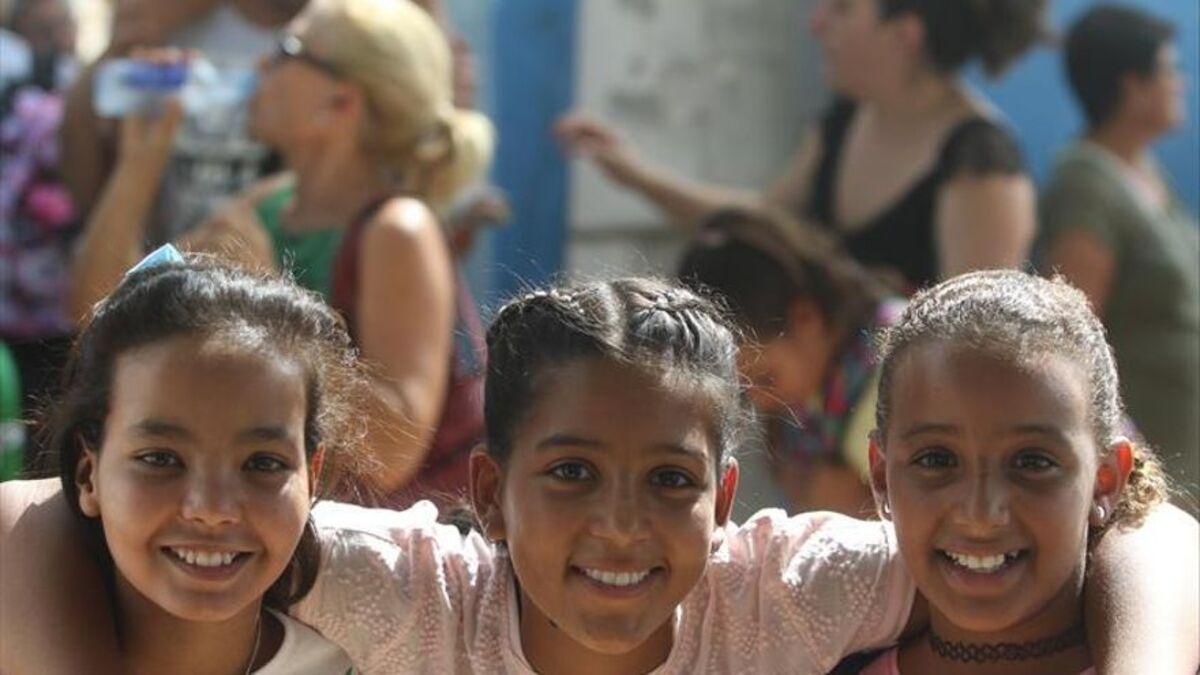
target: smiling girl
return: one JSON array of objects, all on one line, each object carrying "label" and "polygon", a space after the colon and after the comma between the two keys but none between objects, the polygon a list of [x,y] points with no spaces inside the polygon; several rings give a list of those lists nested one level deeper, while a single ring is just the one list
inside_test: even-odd
[{"label": "smiling girl", "polygon": [[904,673],[1092,673],[1092,659],[1085,642],[1082,592],[1090,548],[1109,528],[1137,526],[1166,491],[1156,457],[1119,435],[1122,410],[1115,365],[1102,328],[1081,292],[1059,280],[1047,280],[1016,272],[989,272],[964,275],[916,296],[897,325],[885,333],[877,431],[872,444],[872,466],[880,512],[893,521],[900,548],[921,594],[930,602],[931,622],[925,635],[887,653],[864,671],[873,675]]},{"label": "smiling girl", "polygon": [[345,653],[283,613],[310,589],[318,572],[319,548],[308,516],[326,450],[341,450],[352,426],[346,413],[356,369],[343,324],[319,299],[284,281],[260,277],[208,262],[182,260],[132,272],[111,296],[98,306],[79,338],[65,375],[65,392],[48,426],[50,445],[61,459],[61,487],[88,534],[107,577],[120,635],[132,669],[139,672],[344,674],[351,667]]},{"label": "smiling girl", "polygon": [[[629,279],[564,287],[525,295],[500,310],[488,334],[489,357],[486,390],[487,445],[471,455],[472,497],[480,528],[465,535],[437,521],[437,510],[426,502],[401,512],[324,503],[312,511],[322,550],[320,575],[292,614],[344,648],[359,668],[372,673],[570,673],[827,672],[844,654],[893,643],[912,619],[914,589],[890,526],[826,513],[788,517],[780,511],[764,511],[740,527],[728,521],[739,473],[732,454],[744,420],[734,332],[714,303],[669,283]],[[21,517],[0,519],[0,553],[19,545],[23,555],[6,557],[0,606],[7,617],[20,606],[34,626],[53,626],[86,647],[91,668],[119,660],[105,651],[104,618],[79,598],[88,593],[87,575],[62,548],[53,519],[19,501],[2,485],[0,503]],[[1090,614],[1099,633],[1098,650],[1109,659],[1140,658],[1144,646],[1176,642],[1155,632],[1136,642],[1112,641],[1136,610],[1161,608],[1162,589],[1137,572],[1159,548],[1128,534],[1096,557],[1112,573],[1089,592],[1118,611]],[[44,632],[23,627],[7,658],[13,671],[58,647]],[[1197,570],[1164,566],[1154,580],[1183,588]],[[1194,527],[1170,525],[1152,531],[1196,544]],[[1186,608],[1150,616],[1161,621],[1195,621]]]}]

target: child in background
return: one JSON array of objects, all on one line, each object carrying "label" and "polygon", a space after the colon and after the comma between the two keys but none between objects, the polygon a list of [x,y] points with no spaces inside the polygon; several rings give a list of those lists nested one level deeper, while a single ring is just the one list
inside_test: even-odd
[{"label": "child in background", "polygon": [[352,429],[351,398],[358,375],[349,339],[340,320],[318,298],[285,281],[195,259],[177,259],[133,272],[95,311],[80,336],[66,370],[65,391],[47,429],[51,448],[61,459],[61,484],[108,576],[119,631],[130,666],[139,672],[234,673],[340,675],[352,669],[341,650],[283,613],[313,586],[321,553],[309,517],[326,452],[344,451]]},{"label": "child in background", "polygon": [[1120,436],[1122,407],[1115,364],[1101,325],[1081,292],[1060,280],[1047,280],[1017,272],[979,272],[956,278],[915,296],[897,325],[884,333],[881,389],[871,459],[880,513],[892,520],[904,559],[932,613],[928,633],[880,656],[865,672],[874,675],[906,673],[1017,673],[1027,675],[1095,672],[1085,640],[1082,590],[1090,548],[1109,527],[1137,527],[1166,491],[1161,467],[1151,453]]},{"label": "child in background", "polygon": [[739,368],[750,384],[749,395],[759,412],[766,416],[766,435],[776,480],[783,489],[792,511],[828,510],[859,516],[874,514],[869,487],[868,436],[873,424],[878,375],[872,334],[894,322],[903,307],[903,301],[849,257],[830,239],[781,212],[725,209],[708,218],[684,254],[679,276],[686,282],[721,295],[745,333]]},{"label": "child in background", "polygon": [[[669,283],[632,279],[553,289],[519,298],[500,311],[488,334],[487,445],[471,455],[472,497],[482,531],[465,534],[437,522],[437,510],[425,502],[401,512],[325,503],[312,511],[323,553],[318,581],[292,614],[343,647],[364,673],[567,673],[828,672],[843,654],[892,643],[909,621],[913,590],[889,525],[825,513],[787,517],[779,510],[764,511],[739,528],[727,520],[737,483],[737,463],[730,455],[743,422],[734,331],[711,302]],[[17,666],[55,651],[65,638],[88,653],[92,667],[103,664],[105,616],[83,600],[79,557],[46,554],[65,545],[42,509],[20,505],[10,484],[0,485],[0,513],[19,513],[21,528],[0,517],[0,553],[21,546],[22,556],[6,556],[0,610],[27,609],[19,642],[0,644]],[[1153,578],[1137,572],[1161,560],[1163,535],[1183,545],[1200,547],[1192,520],[1189,526],[1153,528],[1154,539],[1124,533],[1096,555],[1103,580],[1088,589],[1095,606],[1116,609],[1089,615],[1108,660],[1143,657],[1145,645],[1178,648],[1176,633],[1151,632],[1129,621],[1129,609],[1160,608],[1166,582],[1175,594],[1197,570],[1163,563]],[[1195,621],[1194,607],[1135,615],[1147,624]],[[1109,639],[1125,625],[1136,625],[1134,642]],[[52,637],[35,629],[53,620],[58,629]],[[81,591],[63,599],[62,587]]]}]

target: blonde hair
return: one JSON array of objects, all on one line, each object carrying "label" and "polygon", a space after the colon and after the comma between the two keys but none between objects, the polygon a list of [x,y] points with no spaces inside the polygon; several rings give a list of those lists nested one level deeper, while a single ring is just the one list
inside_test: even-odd
[{"label": "blonde hair", "polygon": [[403,188],[426,200],[435,210],[447,206],[459,190],[479,177],[490,163],[494,141],[493,127],[487,118],[478,112],[456,108],[452,101],[452,54],[443,30],[427,13],[410,0],[312,0],[302,14],[301,39],[314,53],[338,68],[346,79],[360,85],[367,101],[368,120],[362,144],[399,177]]}]

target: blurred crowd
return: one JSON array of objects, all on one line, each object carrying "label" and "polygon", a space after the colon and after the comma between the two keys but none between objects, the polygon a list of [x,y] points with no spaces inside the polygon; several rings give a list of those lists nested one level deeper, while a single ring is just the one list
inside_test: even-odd
[{"label": "blurred crowd", "polygon": [[[75,328],[147,251],[165,242],[289,274],[339,311],[372,375],[373,399],[364,414],[372,455],[353,468],[364,484],[346,488],[345,498],[402,507],[421,497],[453,505],[465,490],[467,454],[483,435],[483,333],[479,309],[459,269],[481,228],[507,220],[508,204],[487,182],[496,130],[477,108],[475,57],[438,0],[115,0],[110,44],[95,62],[77,62],[75,24],[67,0],[9,0],[0,36],[0,480],[43,467],[35,421],[40,404],[51,398]],[[1048,37],[1045,1],[941,3],[910,0],[825,0],[817,4],[804,38],[818,42],[833,101],[809,130],[780,178],[758,193],[696,183],[662,169],[614,128],[583,110],[563,115],[553,130],[568,155],[597,165],[612,182],[643,197],[690,238],[676,275],[724,302],[743,328],[740,370],[758,412],[771,468],[790,509],[872,514],[866,454],[879,385],[873,334],[893,323],[913,292],[966,271],[1022,267],[1063,276],[1084,292],[1103,321],[1117,358],[1129,434],[1145,440],[1167,465],[1181,504],[1194,508],[1200,460],[1200,230],[1151,148],[1183,121],[1183,90],[1173,26],[1143,11],[1115,4],[1094,4],[1058,39],[1062,66],[1087,124],[1060,156],[1039,195],[1008,122],[991,103],[962,82],[961,72],[973,62],[995,77]]]}]

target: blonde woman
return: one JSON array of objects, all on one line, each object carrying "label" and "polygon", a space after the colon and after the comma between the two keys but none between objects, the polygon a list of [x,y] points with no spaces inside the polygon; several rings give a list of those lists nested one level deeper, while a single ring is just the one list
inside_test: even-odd
[{"label": "blonde woman", "polygon": [[[374,487],[389,492],[418,480],[430,490],[453,492],[464,474],[467,454],[483,425],[478,383],[454,352],[452,337],[461,310],[474,311],[462,297],[448,249],[435,213],[488,165],[493,130],[484,116],[453,107],[451,51],[438,25],[414,3],[389,0],[313,0],[283,31],[277,51],[260,64],[260,86],[251,104],[251,133],[280,153],[287,171],[255,185],[185,237],[184,246],[235,256],[251,266],[288,269],[301,284],[326,296],[343,315],[365,359],[375,366],[376,409],[365,412],[370,419],[368,444],[380,462],[367,474]],[[180,113],[172,108],[156,119],[125,119],[117,168],[86,229],[73,269],[72,306],[79,316],[111,289],[142,252],[146,221]],[[151,58],[179,58],[158,53]]]}]

